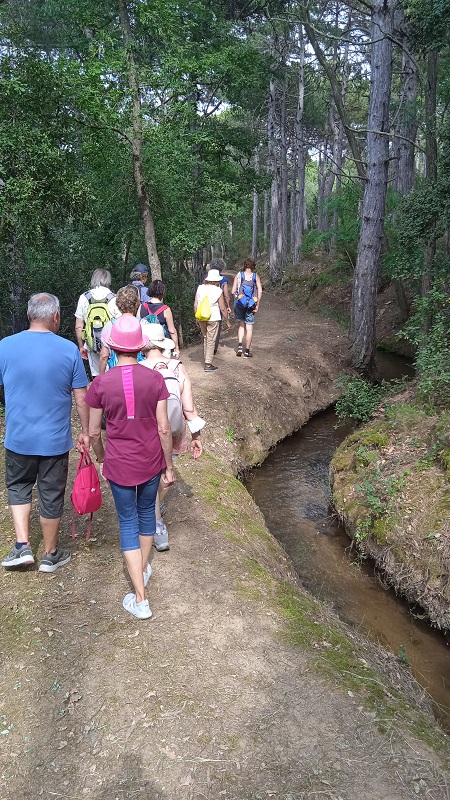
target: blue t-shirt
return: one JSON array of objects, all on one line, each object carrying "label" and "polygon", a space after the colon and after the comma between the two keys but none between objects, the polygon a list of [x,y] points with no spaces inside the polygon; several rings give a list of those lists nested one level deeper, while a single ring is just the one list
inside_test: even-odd
[{"label": "blue t-shirt", "polygon": [[140,281],[133,281],[132,284],[137,287],[139,288],[140,294],[140,299],[141,303],[148,302],[150,301],[150,295],[148,294],[148,290],[146,286]]},{"label": "blue t-shirt", "polygon": [[53,333],[27,330],[0,340],[0,383],[5,387],[6,424],[5,447],[14,452],[25,455],[59,456],[73,448],[71,425],[72,389],[85,387],[88,382],[80,352],[76,345]]}]

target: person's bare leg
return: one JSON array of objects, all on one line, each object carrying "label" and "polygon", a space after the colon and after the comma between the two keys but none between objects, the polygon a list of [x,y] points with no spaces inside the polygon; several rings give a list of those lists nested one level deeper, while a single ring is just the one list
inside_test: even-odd
[{"label": "person's bare leg", "polygon": [[153,542],[153,536],[143,536],[139,535],[139,539],[142,557],[142,573],[146,572],[147,568],[147,564],[149,560]]},{"label": "person's bare leg", "polygon": [[161,505],[167,494],[170,488],[161,480],[159,485],[155,503],[155,511],[156,521],[158,522],[162,520]]},{"label": "person's bare leg", "polygon": [[241,321],[239,326],[238,333],[238,344],[241,345],[243,341],[245,332],[245,322]]},{"label": "person's bare leg", "polygon": [[14,528],[17,542],[24,543],[29,543],[29,529],[31,510],[31,503],[20,505],[10,505]]},{"label": "person's bare leg", "polygon": [[[143,556],[141,548],[136,550],[124,551],[124,556],[126,561],[128,572],[134,588],[136,597],[136,603],[140,603],[146,599],[146,594],[144,586],[143,569]],[[153,541],[153,537],[144,537],[152,541]]]},{"label": "person's bare leg", "polygon": [[52,553],[57,549],[58,543],[58,538],[60,519],[62,518],[50,519],[39,516],[43,534],[44,546],[45,553]]},{"label": "person's bare leg", "polygon": [[155,502],[155,513],[156,521],[157,521],[161,520],[162,516],[161,514],[160,501],[161,482],[160,482]]},{"label": "person's bare leg", "polygon": [[253,334],[253,325],[246,325],[246,347],[249,351],[251,348],[251,346]]}]

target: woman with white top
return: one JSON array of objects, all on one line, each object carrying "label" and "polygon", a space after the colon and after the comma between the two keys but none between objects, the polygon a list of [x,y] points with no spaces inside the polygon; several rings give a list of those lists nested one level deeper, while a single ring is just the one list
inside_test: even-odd
[{"label": "woman with white top", "polygon": [[205,362],[204,371],[209,372],[215,371],[217,367],[213,365],[213,361],[215,344],[221,318],[225,321],[228,331],[230,327],[222,290],[220,287],[221,277],[220,272],[216,269],[210,269],[207,274],[204,283],[199,286],[195,295],[194,308],[194,314],[202,301],[206,295],[209,300],[211,308],[211,316],[208,321],[198,321],[200,329],[204,338],[204,358]]}]

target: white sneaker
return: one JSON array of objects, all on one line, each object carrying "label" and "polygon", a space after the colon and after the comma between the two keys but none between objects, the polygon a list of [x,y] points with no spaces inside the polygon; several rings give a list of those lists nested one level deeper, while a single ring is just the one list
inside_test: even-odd
[{"label": "white sneaker", "polygon": [[136,596],[134,593],[130,593],[125,596],[123,602],[123,606],[125,610],[134,616],[139,619],[147,619],[152,616],[152,612],[149,606],[148,600],[141,601],[140,603],[136,603]]},{"label": "white sneaker", "polygon": [[153,546],[159,551],[166,551],[170,549],[169,541],[168,532],[166,525],[161,520],[156,522],[156,531],[153,542]]},{"label": "white sneaker", "polygon": [[144,573],[143,572],[144,580],[144,587],[146,588],[149,582],[150,578],[152,574],[152,568],[150,564],[151,563],[147,563],[147,567]]}]

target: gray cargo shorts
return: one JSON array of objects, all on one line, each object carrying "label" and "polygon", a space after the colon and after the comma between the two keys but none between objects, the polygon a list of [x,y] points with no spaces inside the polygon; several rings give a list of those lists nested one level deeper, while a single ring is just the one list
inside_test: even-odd
[{"label": "gray cargo shorts", "polygon": [[48,519],[56,519],[62,516],[65,490],[67,481],[69,456],[68,452],[61,455],[53,456],[22,455],[5,448],[5,460],[6,464],[5,475],[8,492],[8,501],[10,505],[22,505],[31,503],[33,488],[36,482],[41,516]]}]

